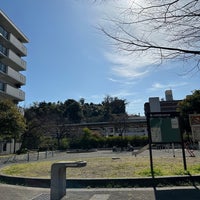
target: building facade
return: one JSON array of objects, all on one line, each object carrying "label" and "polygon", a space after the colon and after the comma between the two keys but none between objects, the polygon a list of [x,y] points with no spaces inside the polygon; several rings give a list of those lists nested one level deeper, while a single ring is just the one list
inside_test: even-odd
[{"label": "building facade", "polygon": [[[69,135],[73,135],[82,134],[84,128],[88,128],[93,131],[96,132],[105,137],[122,136],[147,136],[147,123],[145,115],[144,117],[141,116],[137,117],[128,117],[126,120],[122,121],[99,122],[86,123],[74,124],[69,124],[61,125],[62,130],[67,130],[67,131]],[[53,137],[58,137],[55,133],[54,128],[52,134],[51,133],[49,134]],[[56,130],[59,127],[56,127],[57,125],[55,126]]]},{"label": "building facade", "polygon": [[[5,13],[0,10],[0,100],[8,99],[12,101],[16,104],[20,102],[25,100],[25,93],[23,90],[19,89],[26,84],[26,77],[21,73],[26,70],[26,61],[22,58],[27,56],[27,49],[24,44],[29,42],[28,39],[8,17]],[[13,153],[14,147],[14,141],[12,140],[10,141],[0,141],[0,154],[6,154]],[[17,142],[15,144],[15,149],[18,150],[21,144]]]},{"label": "building facade", "polygon": [[159,97],[155,97],[149,98],[149,102],[146,102],[144,105],[145,114],[152,112],[177,112],[178,106],[179,106],[179,102],[183,100],[174,100],[173,97],[172,90],[166,90],[165,93],[165,99],[167,100],[162,100],[160,101]]},{"label": "building facade", "polygon": [[27,49],[24,44],[29,42],[28,39],[10,19],[0,9],[0,99],[11,99],[16,105],[20,102],[25,100],[25,92],[19,88],[26,84],[26,78],[21,72],[26,70],[26,61],[22,58],[27,56]]}]

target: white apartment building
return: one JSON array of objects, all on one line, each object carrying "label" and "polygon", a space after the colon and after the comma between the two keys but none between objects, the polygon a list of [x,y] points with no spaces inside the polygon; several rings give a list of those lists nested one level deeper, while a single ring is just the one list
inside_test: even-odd
[{"label": "white apartment building", "polygon": [[[27,56],[27,50],[24,43],[28,43],[28,39],[15,25],[6,15],[5,13],[0,10],[0,100],[7,99],[12,100],[16,105],[20,102],[25,100],[25,92],[20,89],[21,87],[26,84],[26,78],[21,72],[26,70],[26,62],[23,57]],[[14,145],[13,139],[10,142],[6,141],[0,141],[0,154],[6,154],[13,153]],[[21,144],[17,142],[15,145],[15,149],[18,150]]]},{"label": "white apartment building", "polygon": [[13,102],[17,104],[20,102],[25,100],[25,92],[20,89],[21,87],[22,86],[26,84],[26,78],[21,72],[26,70],[26,62],[27,61],[23,60],[23,57],[27,56],[27,50],[24,44],[29,42],[28,39],[20,30],[8,17],[5,13],[0,10],[0,99],[9,99],[13,101]]}]

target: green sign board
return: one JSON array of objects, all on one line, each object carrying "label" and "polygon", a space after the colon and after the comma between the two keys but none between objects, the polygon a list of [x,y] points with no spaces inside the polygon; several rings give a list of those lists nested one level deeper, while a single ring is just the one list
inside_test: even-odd
[{"label": "green sign board", "polygon": [[178,117],[155,117],[150,118],[150,125],[152,141],[154,143],[164,143],[177,142],[181,142],[181,137],[180,133],[179,122]]}]

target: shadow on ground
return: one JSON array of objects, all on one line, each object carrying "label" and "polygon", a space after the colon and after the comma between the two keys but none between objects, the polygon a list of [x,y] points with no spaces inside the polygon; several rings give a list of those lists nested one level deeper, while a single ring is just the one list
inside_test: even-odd
[{"label": "shadow on ground", "polygon": [[200,190],[198,188],[194,188],[178,189],[169,189],[163,190],[165,189],[154,188],[155,198],[155,200],[186,200],[196,200],[200,199]]}]

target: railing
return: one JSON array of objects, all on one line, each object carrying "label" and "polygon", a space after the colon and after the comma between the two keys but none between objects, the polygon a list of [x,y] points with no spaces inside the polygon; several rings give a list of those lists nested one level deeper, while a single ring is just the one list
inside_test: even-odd
[{"label": "railing", "polygon": [[0,156],[0,165],[11,163],[20,162],[24,162],[35,161],[45,159],[52,157],[53,157],[55,152],[53,151],[46,151],[42,152],[36,151],[28,151],[27,153],[18,155],[17,154],[6,156],[8,155],[2,156]]}]

